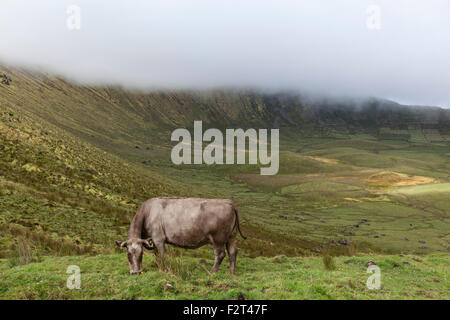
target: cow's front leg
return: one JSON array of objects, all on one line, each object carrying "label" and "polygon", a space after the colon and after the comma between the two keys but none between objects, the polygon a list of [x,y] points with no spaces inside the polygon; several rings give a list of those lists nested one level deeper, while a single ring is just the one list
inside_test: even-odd
[{"label": "cow's front leg", "polygon": [[165,243],[164,241],[160,241],[158,242],[154,242],[155,248],[156,264],[157,262],[158,267],[163,267],[165,255]]},{"label": "cow's front leg", "polygon": [[215,256],[215,261],[213,266],[211,270],[212,273],[217,272],[221,263],[225,256],[225,251],[224,246],[223,244],[219,245],[217,244],[213,244]]}]

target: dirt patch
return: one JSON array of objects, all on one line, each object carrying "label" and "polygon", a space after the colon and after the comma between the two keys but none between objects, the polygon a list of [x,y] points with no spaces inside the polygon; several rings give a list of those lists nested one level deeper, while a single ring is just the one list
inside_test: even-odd
[{"label": "dirt patch", "polygon": [[353,198],[344,198],[344,200],[356,202],[363,202],[361,200]]},{"label": "dirt patch", "polygon": [[374,187],[385,188],[394,187],[411,186],[423,184],[429,184],[437,181],[433,178],[422,176],[413,176],[395,172],[389,171],[382,171],[369,176],[366,180],[370,186]]},{"label": "dirt patch", "polygon": [[339,164],[339,161],[335,159],[332,159],[320,157],[310,157],[310,158],[323,163],[332,164]]}]

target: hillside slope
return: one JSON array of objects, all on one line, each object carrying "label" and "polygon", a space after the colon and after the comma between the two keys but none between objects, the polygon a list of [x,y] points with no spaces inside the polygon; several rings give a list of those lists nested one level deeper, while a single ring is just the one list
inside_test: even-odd
[{"label": "hillside slope", "polygon": [[410,107],[379,99],[336,99],[312,98],[290,93],[266,94],[254,91],[227,90],[207,92],[154,92],[140,93],[119,88],[97,87],[88,87],[76,85],[58,77],[14,68],[0,66],[0,73],[6,73],[13,81],[8,85],[0,84],[2,105],[16,108],[30,113],[85,138],[90,138],[101,145],[110,144],[117,148],[139,144],[143,146],[155,145],[168,145],[171,130],[180,127],[192,127],[194,120],[202,120],[207,127],[243,127],[266,128],[291,127],[300,128],[305,135],[316,134],[327,136],[333,133],[365,133],[388,134],[379,129],[385,127],[394,130],[420,129],[434,131],[438,135],[450,135],[450,110],[438,108]]},{"label": "hillside slope", "polygon": [[[446,187],[450,177],[449,148],[450,111],[445,109],[401,106],[392,102],[374,99],[360,101],[311,99],[287,93],[266,94],[250,91],[227,90],[210,92],[158,92],[140,93],[117,88],[80,86],[54,76],[1,65],[0,74],[5,72],[12,81],[8,84],[0,84],[1,187],[0,254],[5,258],[18,253],[20,246],[16,239],[32,240],[32,249],[39,254],[72,254],[112,252],[112,240],[125,237],[128,224],[140,202],[154,196],[190,196],[232,198],[241,208],[243,229],[253,240],[239,243],[247,256],[287,254],[300,255],[318,252],[321,245],[331,245],[335,254],[344,254],[353,249],[338,243],[343,237],[346,243],[356,243],[362,251],[395,252],[406,251],[420,253],[449,250],[448,202],[450,190]],[[271,177],[260,177],[257,166],[175,166],[170,161],[170,134],[174,128],[192,126],[194,120],[203,120],[206,127],[272,127],[281,128],[281,158],[279,175]],[[443,185],[439,193],[408,195],[394,188],[439,183]],[[358,222],[369,219],[370,223],[362,224]]]}]

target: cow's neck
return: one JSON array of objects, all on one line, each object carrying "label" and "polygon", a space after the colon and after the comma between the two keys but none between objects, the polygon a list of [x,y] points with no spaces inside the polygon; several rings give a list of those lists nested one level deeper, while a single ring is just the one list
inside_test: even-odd
[{"label": "cow's neck", "polygon": [[136,238],[141,239],[143,230],[145,217],[144,216],[140,210],[135,216],[133,219],[132,223],[131,223],[128,235],[128,239]]}]

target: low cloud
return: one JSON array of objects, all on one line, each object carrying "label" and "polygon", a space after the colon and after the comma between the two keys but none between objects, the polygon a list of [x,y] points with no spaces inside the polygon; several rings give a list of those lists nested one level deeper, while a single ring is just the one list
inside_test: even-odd
[{"label": "low cloud", "polygon": [[[320,1],[250,0],[145,1],[141,0],[116,1],[62,0],[2,0],[0,4],[0,58],[3,62],[43,68],[83,83],[96,84],[119,84],[131,87],[154,89],[207,89],[221,87],[249,87],[276,90],[301,90],[333,95],[374,96],[392,99],[403,103],[450,106],[450,2],[446,0],[371,0],[324,0]],[[72,4],[80,8],[80,29],[73,28],[73,10],[67,10]]]}]

